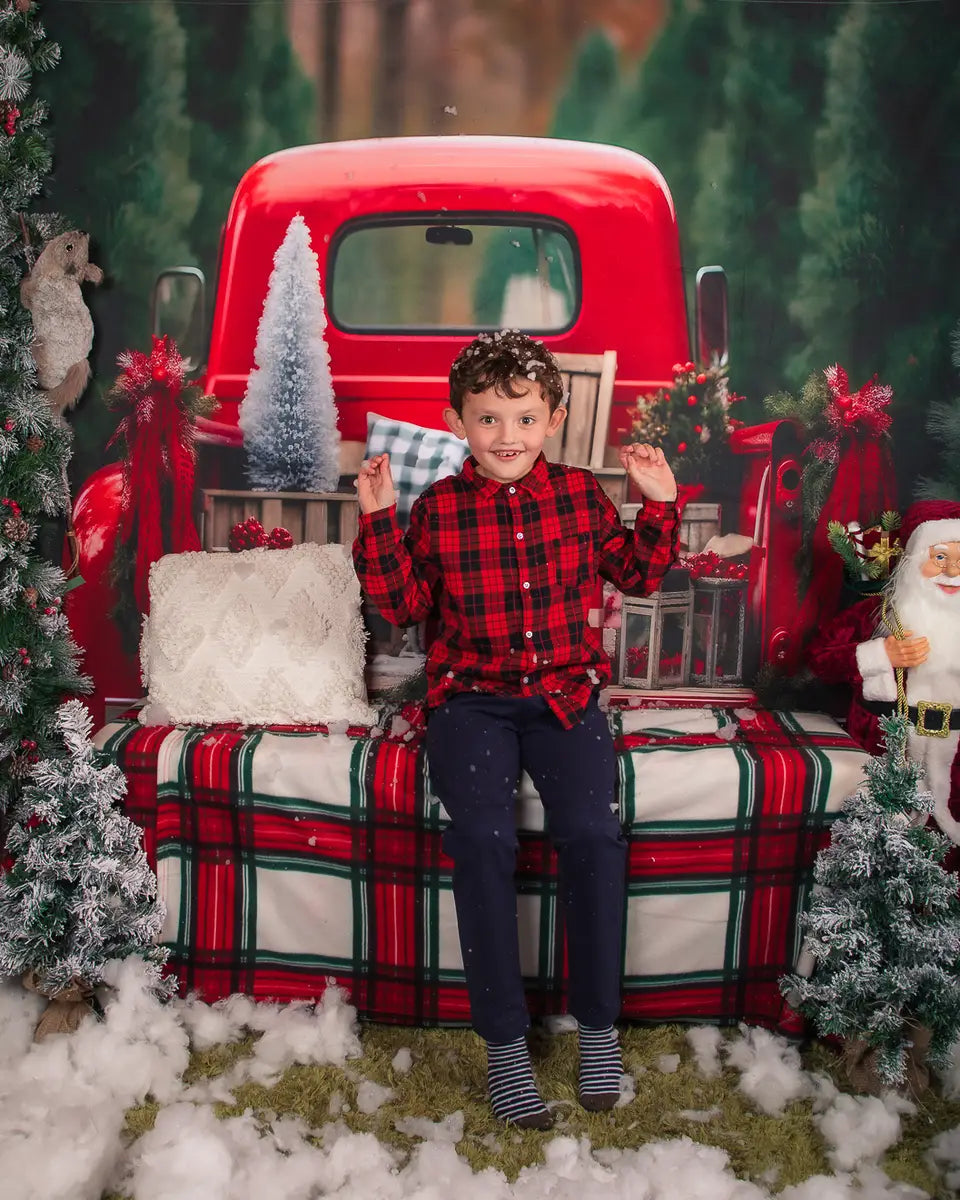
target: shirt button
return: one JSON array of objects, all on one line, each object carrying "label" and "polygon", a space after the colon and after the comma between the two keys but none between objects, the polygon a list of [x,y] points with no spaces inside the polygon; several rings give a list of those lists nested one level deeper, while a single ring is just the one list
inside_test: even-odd
[{"label": "shirt button", "polygon": [[522,585],[523,589],[529,590],[530,586],[531,586],[529,581],[523,581]]},{"label": "shirt button", "polygon": [[533,639],[533,631],[529,630],[525,632],[525,637],[529,639]]},{"label": "shirt button", "polygon": [[519,531],[516,535],[516,539],[519,540],[523,540],[524,536],[523,532]]},{"label": "shirt button", "polygon": [[509,494],[512,495],[516,493],[516,489],[514,486],[510,486],[508,490]]},{"label": "shirt button", "polygon": [[529,676],[526,676],[522,677],[522,683],[525,685],[529,684]]}]

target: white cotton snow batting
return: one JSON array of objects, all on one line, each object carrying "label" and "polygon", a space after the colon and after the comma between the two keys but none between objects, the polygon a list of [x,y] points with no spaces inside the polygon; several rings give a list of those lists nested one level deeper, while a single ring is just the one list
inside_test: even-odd
[{"label": "white cotton snow batting", "polygon": [[36,993],[27,990],[18,982],[0,984],[0,1066],[13,1062],[27,1052],[32,1042],[35,1027],[48,1001]]},{"label": "white cotton snow batting", "polygon": [[208,1004],[191,995],[185,1000],[175,1002],[175,1006],[181,1021],[189,1033],[191,1046],[196,1050],[205,1050],[216,1045],[234,1043],[244,1036],[245,1030],[232,1018],[223,1001]]},{"label": "white cotton snow batting", "polygon": [[394,1098],[395,1092],[391,1088],[383,1086],[369,1080],[364,1080],[357,1087],[357,1107],[360,1112],[368,1115],[377,1111],[381,1106]]},{"label": "white cotton snow batting", "polygon": [[740,1025],[742,1039],[725,1043],[723,1048],[728,1064],[741,1072],[739,1087],[755,1106],[768,1115],[779,1116],[789,1104],[810,1094],[812,1085],[802,1068],[798,1050],[783,1039],[764,1029]]},{"label": "white cotton snow batting", "polygon": [[162,1103],[173,1099],[181,1088],[180,1077],[189,1060],[186,1031],[179,1026],[171,1006],[161,1006],[150,986],[150,978],[140,959],[108,963],[103,976],[115,990],[106,992],[105,1019],[85,1021],[74,1033],[29,1045],[22,1056],[0,1069],[0,1177],[4,1182],[4,1195],[26,1200],[97,1200],[108,1187],[122,1152],[125,1111],[152,1094]]},{"label": "white cotton snow batting", "polygon": [[686,1038],[694,1053],[696,1066],[700,1074],[707,1078],[719,1076],[721,1072],[721,1066],[719,1058],[719,1050],[724,1040],[722,1032],[717,1026],[693,1026],[686,1031]]},{"label": "white cotton snow batting", "polygon": [[543,1024],[548,1033],[552,1035],[558,1035],[577,1031],[578,1025],[575,1017],[568,1013],[546,1015],[543,1019]]},{"label": "white cotton snow batting", "polygon": [[829,1108],[813,1117],[822,1137],[829,1147],[827,1157],[832,1167],[838,1171],[852,1170],[863,1163],[876,1162],[888,1149],[899,1141],[901,1135],[900,1102],[887,1102],[885,1098],[838,1094]]},{"label": "white cotton snow batting", "polygon": [[436,1122],[426,1118],[406,1117],[396,1119],[393,1124],[397,1131],[407,1136],[416,1137],[429,1141],[456,1144],[462,1140],[464,1131],[464,1115],[460,1109]]},{"label": "white cotton snow batting", "polygon": [[680,1064],[680,1054],[663,1054],[658,1057],[657,1062],[657,1068],[661,1073],[668,1074],[676,1073]]},{"label": "white cotton snow batting", "polygon": [[142,1137],[132,1148],[126,1189],[138,1200],[244,1200],[268,1196],[275,1200],[304,1200],[318,1194],[329,1195],[343,1188],[346,1196],[388,1195],[381,1186],[395,1167],[394,1156],[369,1133],[327,1139],[321,1148],[306,1141],[306,1126],[294,1119],[282,1119],[265,1129],[250,1113],[220,1121],[210,1109],[178,1104],[159,1112],[154,1129]]},{"label": "white cotton snow batting", "polygon": [[413,1055],[409,1048],[405,1047],[401,1047],[396,1053],[391,1061],[391,1067],[401,1075],[409,1071],[413,1062]]},{"label": "white cotton snow batting", "polygon": [[942,1173],[945,1186],[960,1195],[960,1125],[954,1129],[942,1132],[933,1139],[927,1158],[937,1170]]}]

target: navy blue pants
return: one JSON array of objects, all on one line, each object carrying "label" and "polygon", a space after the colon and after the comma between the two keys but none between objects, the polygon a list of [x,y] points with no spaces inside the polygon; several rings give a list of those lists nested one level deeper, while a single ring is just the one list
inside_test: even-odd
[{"label": "navy blue pants", "polygon": [[612,1024],[620,1008],[626,845],[618,817],[611,807],[615,798],[615,753],[606,720],[593,698],[581,723],[564,730],[544,699],[463,693],[430,712],[426,734],[431,781],[451,820],[442,844],[454,863],[453,891],[474,1029],[486,1040],[500,1043],[520,1037],[530,1025],[520,969],[515,871],[516,850],[515,792],[522,768],[527,770],[542,798],[550,837],[558,853],[560,897],[565,909],[569,979],[569,1010],[580,1023],[597,1027]]}]

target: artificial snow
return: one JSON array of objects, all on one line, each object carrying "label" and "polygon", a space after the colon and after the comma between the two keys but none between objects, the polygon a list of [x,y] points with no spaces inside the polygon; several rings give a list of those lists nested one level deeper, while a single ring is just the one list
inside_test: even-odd
[{"label": "artificial snow", "polygon": [[680,1062],[680,1054],[664,1054],[657,1057],[657,1069],[664,1074],[671,1074],[676,1073],[679,1068]]},{"label": "artificial snow", "polygon": [[402,1047],[396,1053],[391,1061],[391,1067],[399,1073],[403,1074],[410,1070],[413,1060],[412,1052],[406,1047]]},{"label": "artificial snow", "polygon": [[693,1026],[686,1031],[686,1038],[694,1053],[695,1063],[698,1070],[705,1078],[717,1077],[722,1072],[719,1057],[719,1051],[724,1039],[722,1031],[717,1026]]},{"label": "artificial snow", "polygon": [[795,1101],[811,1094],[811,1084],[808,1076],[801,1068],[799,1051],[782,1038],[762,1028],[751,1028],[741,1024],[741,1038],[724,1044],[724,1050],[728,1065],[742,1071],[738,1087],[758,1109],[770,1116],[780,1116],[786,1107]]},{"label": "artificial snow", "polygon": [[[524,1168],[512,1185],[496,1168],[474,1173],[462,1152],[466,1134],[461,1110],[432,1120],[414,1115],[395,1118],[394,1126],[418,1143],[408,1152],[384,1145],[373,1134],[352,1132],[341,1121],[346,1090],[335,1092],[314,1127],[298,1118],[251,1112],[218,1120],[210,1103],[217,1096],[235,1104],[229,1089],[248,1078],[269,1084],[291,1063],[330,1063],[343,1069],[345,1084],[356,1084],[357,1109],[373,1113],[392,1098],[392,1090],[355,1075],[348,1064],[360,1051],[355,1012],[342,990],[331,985],[318,1005],[257,1004],[241,995],[208,1007],[195,998],[162,1004],[153,993],[142,963],[133,959],[108,965],[103,1021],[88,1020],[74,1033],[34,1045],[31,1031],[44,1002],[15,984],[0,987],[0,1176],[5,1200],[98,1200],[106,1190],[133,1200],[310,1200],[329,1195],[345,1200],[438,1200],[456,1194],[459,1200],[772,1200],[773,1175],[752,1183],[735,1178],[725,1151],[680,1137],[623,1150],[592,1147],[589,1139],[554,1133],[543,1136],[543,1163]],[[728,1043],[705,1028],[687,1033],[699,1071],[715,1075],[721,1042],[727,1065],[740,1071],[743,1091],[764,1111],[777,1111],[801,1095],[809,1097],[837,1175],[813,1177],[778,1194],[781,1200],[919,1200],[925,1193],[891,1181],[875,1163],[900,1136],[900,1117],[910,1104],[897,1097],[850,1097],[798,1068],[792,1048],[772,1034],[743,1027],[740,1039]],[[183,1084],[190,1051],[236,1042],[252,1033],[260,1035],[241,1060],[220,1079]],[[929,1154],[950,1188],[960,1185],[960,1129],[933,1138]],[[153,1129],[132,1141],[124,1129],[126,1110],[150,1098],[160,1105]],[[507,1129],[475,1140],[494,1152],[520,1136]],[[680,1118],[705,1125],[722,1116],[717,1108],[682,1110]],[[412,1066],[412,1052],[401,1047],[390,1065],[401,1074]],[[680,1055],[661,1055],[660,1070],[677,1070]]]}]

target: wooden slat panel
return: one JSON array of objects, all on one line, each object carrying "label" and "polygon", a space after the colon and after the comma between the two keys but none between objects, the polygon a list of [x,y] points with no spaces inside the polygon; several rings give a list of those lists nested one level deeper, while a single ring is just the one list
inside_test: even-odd
[{"label": "wooden slat panel", "polygon": [[359,511],[355,493],[292,493],[236,492],[219,489],[208,489],[203,492],[203,549],[213,552],[227,551],[230,532],[234,525],[251,517],[258,519],[268,534],[275,526],[282,526],[290,532],[295,544],[309,541],[321,544],[334,540],[351,544],[357,533]]}]

